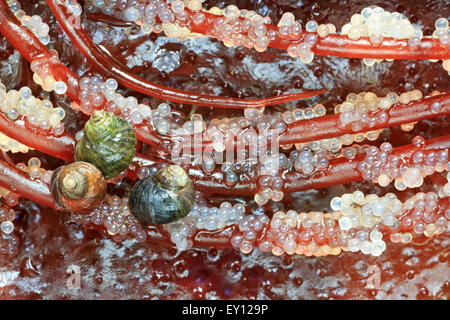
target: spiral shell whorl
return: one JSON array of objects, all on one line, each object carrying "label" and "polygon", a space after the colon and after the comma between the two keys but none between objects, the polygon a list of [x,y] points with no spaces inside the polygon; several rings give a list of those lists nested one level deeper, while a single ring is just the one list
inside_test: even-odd
[{"label": "spiral shell whorl", "polygon": [[93,164],[100,169],[106,179],[112,178],[127,168],[132,161],[135,155],[137,143],[137,139],[134,131],[130,124],[120,117],[108,112],[102,111],[95,111],[85,126],[83,136],[77,144],[75,152],[75,160],[88,162]]},{"label": "spiral shell whorl", "polygon": [[178,190],[186,186],[189,182],[189,178],[185,171],[180,167],[176,165],[171,165],[173,166],[168,166],[161,169],[155,173],[154,177],[161,185],[170,190]]},{"label": "spiral shell whorl", "polygon": [[74,200],[78,200],[82,198],[86,193],[89,187],[89,183],[88,178],[85,173],[79,170],[72,165],[65,170],[62,176],[61,181],[61,191],[64,195],[70,199]]},{"label": "spiral shell whorl", "polygon": [[59,168],[53,174],[50,185],[52,193],[57,204],[63,209],[70,212],[83,213],[88,213],[95,209],[102,201],[106,193],[106,182],[100,170],[90,163],[82,162],[76,162]]},{"label": "spiral shell whorl", "polygon": [[194,190],[192,182],[182,168],[177,166],[170,166],[161,169],[152,176],[147,177],[139,181],[134,187],[129,198],[129,204],[130,210],[139,221],[149,224],[163,224],[175,221],[184,217],[190,212],[194,202]]}]

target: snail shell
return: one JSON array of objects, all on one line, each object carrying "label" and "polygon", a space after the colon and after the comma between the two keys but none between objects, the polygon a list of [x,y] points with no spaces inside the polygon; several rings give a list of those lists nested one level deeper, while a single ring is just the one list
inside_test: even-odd
[{"label": "snail shell", "polygon": [[52,193],[57,204],[63,209],[70,212],[81,213],[89,213],[97,207],[102,201],[106,193],[106,182],[100,170],[90,163],[82,162],[74,162],[74,163],[58,168],[52,176],[50,184]]},{"label": "snail shell", "polygon": [[137,182],[132,191],[129,198],[129,207],[131,212],[139,221],[149,224],[163,224],[175,221],[184,217],[190,212],[194,202],[194,190],[192,182],[184,170],[180,166],[172,165],[161,169],[152,176],[147,177]]},{"label": "snail shell", "polygon": [[84,134],[76,146],[75,153],[75,161],[83,161],[88,162],[96,166],[102,172],[105,179],[110,179],[125,170],[132,161],[135,155],[137,143],[137,139],[134,130],[128,122],[112,113],[96,110],[92,115],[85,125]]}]

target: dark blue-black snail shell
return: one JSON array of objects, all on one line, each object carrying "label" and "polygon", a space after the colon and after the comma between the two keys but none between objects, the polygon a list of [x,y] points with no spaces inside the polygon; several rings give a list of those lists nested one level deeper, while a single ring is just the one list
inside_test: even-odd
[{"label": "dark blue-black snail shell", "polygon": [[194,202],[194,188],[191,180],[183,169],[176,165],[171,165],[158,170],[154,175],[145,178],[136,183],[129,197],[129,208],[133,215],[140,221],[147,224],[157,225],[164,224],[175,221],[184,217],[190,212]]},{"label": "dark blue-black snail shell", "polygon": [[76,146],[75,153],[75,161],[82,161],[90,163],[96,166],[102,173],[106,180],[117,175],[127,168],[132,161],[135,155],[137,143],[136,135],[130,124],[125,120],[109,112],[97,110],[92,115],[85,125],[84,134]]}]

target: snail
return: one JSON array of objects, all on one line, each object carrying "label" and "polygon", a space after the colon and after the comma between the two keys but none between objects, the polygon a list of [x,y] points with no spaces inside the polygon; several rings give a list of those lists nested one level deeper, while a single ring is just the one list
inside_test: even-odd
[{"label": "snail", "polygon": [[109,179],[117,175],[127,168],[132,161],[135,155],[137,143],[136,135],[130,124],[125,120],[109,112],[96,110],[86,124],[84,130],[84,134],[77,144],[75,151],[75,161],[83,161],[88,162],[96,166],[102,172],[105,179]]},{"label": "snail", "polygon": [[66,166],[59,167],[52,176],[50,184],[52,193],[57,204],[63,209],[70,212],[79,213],[89,213],[97,207],[101,203],[105,196],[106,192],[106,182],[100,170],[90,163],[84,162],[75,162]]},{"label": "snail", "polygon": [[171,165],[160,169],[152,176],[147,177],[137,182],[132,191],[129,198],[129,207],[131,212],[139,221],[149,224],[163,224],[175,221],[184,217],[190,212],[194,202],[194,188],[191,180],[183,169],[179,166],[175,165]]}]

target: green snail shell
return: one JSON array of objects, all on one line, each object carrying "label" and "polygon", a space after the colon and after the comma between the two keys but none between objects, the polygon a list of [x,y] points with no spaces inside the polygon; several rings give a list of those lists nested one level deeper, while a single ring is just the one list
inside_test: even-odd
[{"label": "green snail shell", "polygon": [[101,203],[105,196],[106,192],[106,182],[100,170],[90,163],[84,162],[75,162],[66,166],[59,167],[52,176],[50,185],[52,193],[57,204],[63,209],[70,212],[80,213],[84,214],[89,213],[97,207]]},{"label": "green snail shell", "polygon": [[162,168],[152,176],[147,177],[137,182],[132,191],[129,198],[129,207],[131,212],[139,221],[149,224],[163,224],[175,221],[184,217],[190,212],[194,202],[194,190],[192,182],[184,170],[180,166],[173,165]]},{"label": "green snail shell", "polygon": [[109,112],[96,110],[92,115],[85,125],[83,137],[79,141],[76,146],[75,153],[75,161],[83,161],[88,162],[96,166],[102,172],[105,179],[109,179],[117,175],[128,167],[135,155],[137,143],[136,135],[130,124],[125,120]]}]

